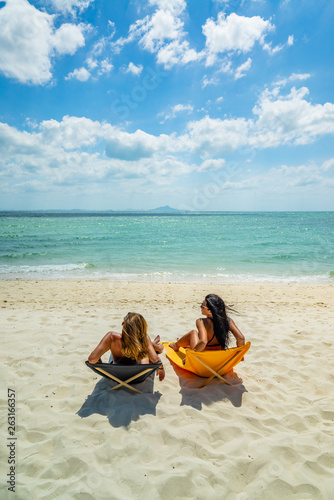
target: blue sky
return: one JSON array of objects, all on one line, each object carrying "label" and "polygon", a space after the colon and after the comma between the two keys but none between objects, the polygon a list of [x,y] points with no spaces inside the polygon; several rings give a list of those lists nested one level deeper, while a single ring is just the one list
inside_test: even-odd
[{"label": "blue sky", "polygon": [[103,0],[9,0],[0,4],[0,209],[148,209],[168,204],[175,208],[193,210],[334,210],[334,171],[333,35],[334,3],[329,1],[203,0]]}]

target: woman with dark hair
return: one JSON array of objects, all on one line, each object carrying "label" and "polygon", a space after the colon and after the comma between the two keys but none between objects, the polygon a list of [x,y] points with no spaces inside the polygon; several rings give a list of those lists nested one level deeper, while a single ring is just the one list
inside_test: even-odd
[{"label": "woman with dark hair", "polygon": [[206,318],[199,318],[196,322],[196,329],[192,330],[179,339],[174,343],[169,344],[176,352],[181,347],[187,347],[195,351],[214,350],[224,350],[228,348],[230,332],[235,336],[237,346],[243,346],[245,343],[245,338],[232,319],[227,316],[226,307],[223,300],[218,296],[214,294],[208,294],[205,298],[201,305],[202,313]]},{"label": "woman with dark hair", "polygon": [[[147,324],[144,318],[139,313],[128,313],[125,317],[122,324],[122,333],[108,332],[88,357],[88,361],[93,364],[102,362],[101,356],[108,351],[111,350],[110,362],[118,364],[145,364],[150,362],[154,363],[161,362],[157,352],[161,353],[163,349],[162,345],[158,343],[161,339],[157,336],[153,343],[147,333]],[[165,375],[163,364],[157,371],[160,381],[164,379]]]}]

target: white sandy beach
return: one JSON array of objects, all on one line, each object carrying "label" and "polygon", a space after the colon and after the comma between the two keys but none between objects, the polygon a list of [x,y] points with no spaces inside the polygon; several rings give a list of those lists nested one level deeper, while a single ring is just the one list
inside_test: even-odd
[{"label": "white sandy beach", "polygon": [[[0,364],[2,383],[1,499],[75,499],[84,500],[181,499],[218,500],[332,499],[334,494],[334,448],[333,443],[334,395],[334,286],[310,285],[229,285],[109,282],[105,281],[16,281],[0,281],[2,359]],[[108,384],[85,366],[84,360],[108,330],[121,331],[121,320],[127,312],[140,312],[147,320],[151,337],[159,333],[163,341],[172,340],[194,327],[195,320],[201,315],[199,305],[207,293],[218,293],[239,312],[231,316],[252,345],[244,361],[236,367],[231,388],[217,382],[198,390],[199,379],[180,370],[176,372],[163,353],[166,375],[164,382],[155,381],[153,394],[136,395],[123,391],[108,391]],[[8,457],[7,388],[15,389],[16,405],[16,493],[7,490],[6,476],[9,471]]]}]

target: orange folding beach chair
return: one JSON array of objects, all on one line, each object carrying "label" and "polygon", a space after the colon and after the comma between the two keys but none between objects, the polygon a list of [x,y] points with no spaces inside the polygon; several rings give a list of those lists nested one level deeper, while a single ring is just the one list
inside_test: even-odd
[{"label": "orange folding beach chair", "polygon": [[223,377],[227,373],[237,364],[239,363],[249,349],[251,344],[249,341],[244,346],[223,350],[215,350],[196,352],[187,348],[180,347],[179,351],[176,352],[169,346],[170,342],[167,343],[164,343],[167,357],[174,363],[181,368],[191,372],[206,379],[200,387],[203,387],[216,377],[224,383],[231,385],[230,382]]},{"label": "orange folding beach chair", "polygon": [[131,385],[131,383],[141,383],[161,366],[161,362],[158,363],[125,365],[109,363],[100,363],[92,364],[86,361],[86,365],[98,374],[117,383],[117,385],[109,389],[114,390],[121,387],[125,387],[137,393],[143,393],[141,391]]}]

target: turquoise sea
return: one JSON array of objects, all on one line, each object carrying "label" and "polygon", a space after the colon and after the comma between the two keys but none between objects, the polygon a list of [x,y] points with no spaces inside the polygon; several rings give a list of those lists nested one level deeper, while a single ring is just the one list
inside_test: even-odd
[{"label": "turquoise sea", "polygon": [[138,281],[244,283],[267,282],[334,283],[334,212],[209,212],[195,213],[111,212],[0,212],[0,279],[85,279]]}]

